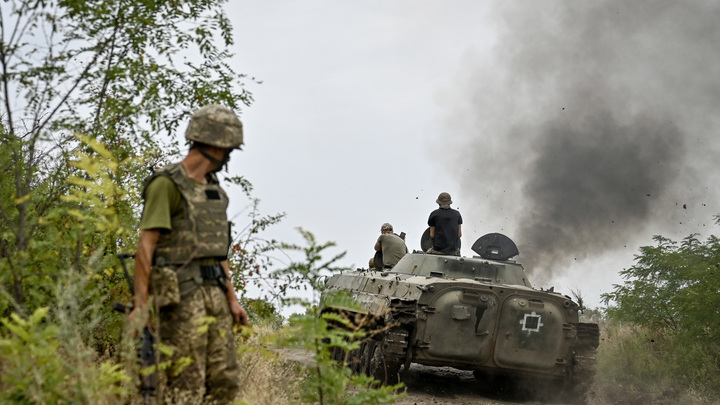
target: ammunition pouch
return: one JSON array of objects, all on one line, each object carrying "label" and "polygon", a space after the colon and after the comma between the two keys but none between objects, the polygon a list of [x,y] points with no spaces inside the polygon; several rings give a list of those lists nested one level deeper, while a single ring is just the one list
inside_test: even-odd
[{"label": "ammunition pouch", "polygon": [[187,296],[201,286],[217,286],[227,293],[226,278],[225,271],[217,261],[210,260],[210,263],[204,264],[202,259],[194,260],[182,266],[170,265],[165,265],[166,261],[162,258],[155,263],[151,272],[151,290],[160,308],[167,307],[178,304],[182,298]]},{"label": "ammunition pouch", "polygon": [[176,270],[174,268],[167,266],[154,266],[151,271],[150,284],[150,291],[153,295],[155,301],[159,308],[163,308],[179,304],[180,300],[179,284]]}]

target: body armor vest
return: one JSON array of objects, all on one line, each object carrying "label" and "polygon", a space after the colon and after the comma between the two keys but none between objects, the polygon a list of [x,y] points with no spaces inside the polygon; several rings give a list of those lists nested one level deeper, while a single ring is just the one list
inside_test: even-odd
[{"label": "body armor vest", "polygon": [[184,207],[184,217],[180,219],[173,219],[171,223],[172,228],[170,233],[161,233],[153,257],[155,263],[160,257],[168,264],[179,265],[186,264],[195,259],[210,258],[226,259],[230,243],[230,225],[227,219],[226,211],[228,206],[228,200],[227,196],[218,183],[217,177],[213,174],[208,175],[208,184],[201,184],[189,178],[183,166],[177,163],[159,170],[148,178],[145,183],[145,188],[156,176],[167,176],[173,181],[181,195]]}]

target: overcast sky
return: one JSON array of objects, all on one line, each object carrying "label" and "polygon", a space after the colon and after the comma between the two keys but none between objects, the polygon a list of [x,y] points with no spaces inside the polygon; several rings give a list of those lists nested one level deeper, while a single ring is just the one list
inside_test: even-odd
[{"label": "overcast sky", "polygon": [[[590,306],[599,306],[599,296],[621,281],[617,272],[630,265],[639,245],[651,244],[654,233],[679,238],[696,231],[704,238],[718,231],[711,218],[718,213],[718,141],[720,93],[720,7],[714,2],[537,1],[527,2],[449,1],[276,1],[244,0],[227,5],[235,30],[236,69],[263,83],[246,82],[256,101],[242,112],[247,146],[231,160],[231,169],[246,176],[254,185],[262,213],[286,212],[288,217],[265,236],[300,243],[297,226],[312,232],[320,242],[335,241],[347,255],[342,264],[365,268],[383,221],[406,233],[408,248],[416,250],[438,193],[448,191],[464,218],[463,255],[472,256],[470,245],[484,233],[502,232],[519,244],[520,257],[536,287],[553,287],[568,295],[573,288],[583,292]],[[236,197],[230,213],[243,212],[242,198]]]}]

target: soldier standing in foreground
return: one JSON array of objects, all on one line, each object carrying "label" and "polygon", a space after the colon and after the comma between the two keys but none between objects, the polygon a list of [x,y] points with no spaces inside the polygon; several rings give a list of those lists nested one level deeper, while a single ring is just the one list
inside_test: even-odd
[{"label": "soldier standing in foreground", "polygon": [[458,211],[451,208],[452,200],[450,194],[446,192],[441,192],[436,201],[439,207],[431,213],[428,220],[428,224],[430,228],[430,235],[433,245],[427,252],[433,254],[460,255],[460,238],[462,235],[462,219],[461,215]]},{"label": "soldier standing in foreground", "polygon": [[135,262],[135,302],[130,321],[147,311],[148,295],[153,294],[156,307],[160,307],[157,317],[160,341],[172,349],[172,364],[167,371],[167,395],[178,396],[190,403],[211,402],[220,404],[232,402],[239,389],[239,371],[232,322],[247,325],[247,314],[238,301],[230,278],[227,257],[231,236],[226,213],[228,199],[214,174],[225,166],[232,151],[243,144],[242,124],[234,112],[224,106],[210,105],[201,108],[193,114],[185,136],[191,143],[189,152],[183,161],[160,169],[146,180],[143,195],[145,201]]}]

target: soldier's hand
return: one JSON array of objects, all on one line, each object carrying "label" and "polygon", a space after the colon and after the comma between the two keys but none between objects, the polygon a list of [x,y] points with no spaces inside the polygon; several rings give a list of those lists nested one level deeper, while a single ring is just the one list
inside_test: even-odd
[{"label": "soldier's hand", "polygon": [[246,311],[242,307],[237,301],[232,301],[230,304],[230,310],[235,322],[241,325],[248,325],[248,317]]}]

